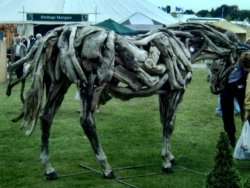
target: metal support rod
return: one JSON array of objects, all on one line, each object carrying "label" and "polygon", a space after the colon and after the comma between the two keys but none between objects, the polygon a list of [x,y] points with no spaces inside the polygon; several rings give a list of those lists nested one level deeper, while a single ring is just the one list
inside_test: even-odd
[{"label": "metal support rod", "polygon": [[119,179],[115,179],[116,182],[127,186],[133,188],[140,188],[132,184],[130,184],[126,182]]},{"label": "metal support rod", "polygon": [[[128,183],[122,180],[137,178],[144,177],[156,176],[165,174],[162,172],[155,172],[146,174],[129,176],[121,177],[117,177],[114,179],[112,180],[118,183],[122,184],[128,187],[134,188],[138,188],[138,187],[132,184]],[[80,167],[89,171],[81,172],[71,173],[67,175],[60,175],[60,177],[68,177],[83,174],[88,174],[92,172],[93,172],[99,175],[103,175],[104,174],[100,171],[96,169],[84,164],[80,164]],[[131,170],[145,167],[149,167],[156,166],[156,164],[142,164],[138,165],[121,167],[114,168],[115,171]],[[179,168],[177,169],[188,171],[195,174],[205,176],[208,174],[203,172],[202,172],[188,168],[184,166],[178,165],[176,165],[175,168]]]},{"label": "metal support rod", "polygon": [[101,173],[100,171],[86,165],[80,164],[80,168],[81,167],[88,170],[96,173],[97,174],[98,174],[102,175],[102,171]]},{"label": "metal support rod", "polygon": [[158,175],[162,175],[164,173],[160,172],[153,172],[155,173],[151,173],[140,175],[129,176],[121,177],[118,178],[119,180],[130,179],[142,177],[154,176]]},{"label": "metal support rod", "polygon": [[59,175],[59,177],[70,177],[84,174],[89,174],[92,172],[90,171],[85,171],[87,172],[80,171],[78,172],[74,172],[67,174]]},{"label": "metal support rod", "polygon": [[142,168],[146,167],[150,167],[158,165],[159,164],[139,164],[141,165],[137,165],[131,166],[133,165],[124,167],[117,167],[113,169],[116,171],[128,170]]},{"label": "metal support rod", "polygon": [[[121,184],[125,185],[132,188],[138,188],[138,187],[132,184],[130,184],[126,182],[121,180],[121,178],[116,178],[112,180],[114,181]],[[94,173],[102,175],[102,171],[101,173],[100,171],[86,165],[80,164],[80,168],[81,167],[90,171],[94,172]]]},{"label": "metal support rod", "polygon": [[206,176],[208,173],[201,172],[196,170],[191,169],[180,165],[176,165],[176,169],[177,168],[191,172],[198,175]]}]

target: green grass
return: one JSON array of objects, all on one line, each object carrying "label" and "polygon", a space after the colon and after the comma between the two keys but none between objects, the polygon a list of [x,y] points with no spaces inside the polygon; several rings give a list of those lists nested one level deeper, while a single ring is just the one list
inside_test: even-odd
[{"label": "green grass", "polygon": [[[176,157],[177,161],[177,166],[174,173],[169,175],[161,175],[127,179],[126,182],[133,184],[141,188],[153,187],[156,188],[200,188],[204,186],[206,176],[202,175],[206,173],[213,167],[213,160],[215,153],[215,147],[219,133],[223,130],[221,119],[215,115],[215,110],[217,98],[210,93],[208,85],[205,80],[206,76],[205,70],[195,70],[192,83],[189,85],[183,101],[177,113],[176,126],[173,136],[172,150]],[[125,102],[115,99],[110,102],[101,108],[101,112],[96,115],[99,134],[103,145],[110,162],[113,167],[118,167],[142,164],[154,164],[143,168],[116,172],[117,175],[126,176],[131,176],[141,174],[147,174],[153,172],[160,172],[161,168],[161,159],[160,155],[161,145],[161,125],[159,119],[158,104],[158,100],[157,96],[147,98],[135,99]],[[40,131],[38,126],[34,134],[30,137],[25,137],[23,133],[19,128],[19,124],[13,123],[9,120],[17,115],[21,107],[19,101],[19,86],[15,89],[11,98],[5,96],[5,85],[0,85],[0,182],[0,188],[28,187],[37,188],[49,187],[56,188],[66,187],[107,188],[122,188],[127,186],[122,185],[110,180],[105,180],[93,173],[85,174],[62,178],[56,181],[50,182],[45,181],[43,175],[43,168],[39,161],[40,143]],[[51,159],[59,174],[64,175],[74,172],[85,171],[79,168],[79,163],[85,163],[95,168],[99,169],[89,144],[79,124],[79,114],[76,112],[79,108],[79,102],[74,99],[76,89],[73,85],[67,95],[63,104],[55,118],[52,131],[50,142]],[[249,161],[235,163],[244,182],[249,175],[250,165]],[[237,129],[239,134],[241,127],[239,119],[237,117]]]}]

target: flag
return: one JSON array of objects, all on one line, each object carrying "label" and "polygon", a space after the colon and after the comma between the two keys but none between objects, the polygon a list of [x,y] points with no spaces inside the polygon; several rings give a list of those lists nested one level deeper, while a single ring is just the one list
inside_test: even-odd
[{"label": "flag", "polygon": [[183,8],[179,7],[176,6],[175,10],[177,11],[175,12],[183,12]]}]

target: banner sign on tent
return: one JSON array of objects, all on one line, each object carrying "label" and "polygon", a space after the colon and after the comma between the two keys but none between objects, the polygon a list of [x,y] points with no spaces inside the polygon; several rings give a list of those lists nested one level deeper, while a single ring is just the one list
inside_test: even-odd
[{"label": "banner sign on tent", "polygon": [[65,22],[77,22],[88,21],[88,15],[86,14],[49,14],[31,13],[27,13],[27,20],[32,21],[50,21],[54,22],[56,21]]}]

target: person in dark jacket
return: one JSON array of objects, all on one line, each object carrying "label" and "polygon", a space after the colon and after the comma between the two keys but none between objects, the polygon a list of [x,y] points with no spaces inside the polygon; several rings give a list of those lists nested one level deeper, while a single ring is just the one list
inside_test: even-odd
[{"label": "person in dark jacket", "polygon": [[[15,41],[15,43],[13,47],[13,56],[15,56],[11,59],[15,62],[19,60],[20,59],[25,56],[26,52],[26,48],[24,44],[21,42],[21,38],[19,37],[17,37]],[[21,78],[23,74],[23,65],[22,65],[16,69],[16,74],[18,78]]]},{"label": "person in dark jacket", "polygon": [[240,65],[241,64],[237,64],[233,71],[231,72],[229,76],[228,81],[224,89],[220,95],[220,100],[222,113],[222,117],[224,125],[224,128],[228,135],[228,137],[233,148],[235,146],[236,142],[236,134],[235,136],[236,131],[234,119],[234,99],[236,99],[239,105],[240,109],[240,113],[242,121],[244,120],[244,102],[245,94],[246,78],[246,74],[244,70]]},{"label": "person in dark jacket", "polygon": [[[245,110],[244,107],[245,92],[246,84],[246,78],[247,74],[242,65],[238,62],[235,66],[234,68],[229,75],[227,83],[224,89],[221,93],[220,96],[220,100],[222,113],[222,117],[224,125],[224,130],[226,131],[232,147],[235,147],[236,141],[236,130],[234,118],[234,100],[235,98],[238,103],[240,108],[240,114],[242,122],[244,121]],[[227,37],[232,41],[236,43],[241,44],[240,40],[238,38],[234,33],[230,32],[226,32]]]}]

